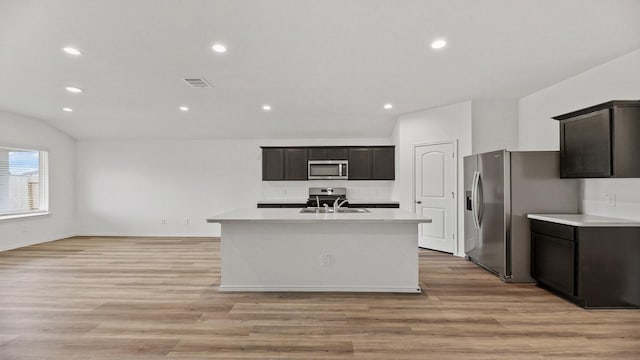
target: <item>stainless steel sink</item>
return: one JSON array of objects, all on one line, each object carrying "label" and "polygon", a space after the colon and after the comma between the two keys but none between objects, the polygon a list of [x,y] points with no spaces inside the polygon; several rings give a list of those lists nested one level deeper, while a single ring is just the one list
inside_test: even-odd
[{"label": "stainless steel sink", "polygon": [[[331,208],[305,208],[301,209],[300,213],[334,213],[334,209],[330,207]],[[371,212],[368,209],[364,208],[341,208],[337,209],[338,214],[339,213],[367,213]]]}]

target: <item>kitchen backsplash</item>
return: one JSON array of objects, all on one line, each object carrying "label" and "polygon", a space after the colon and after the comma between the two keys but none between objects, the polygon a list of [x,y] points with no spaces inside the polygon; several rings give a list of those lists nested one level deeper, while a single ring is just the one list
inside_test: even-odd
[{"label": "kitchen backsplash", "polygon": [[635,220],[640,220],[640,187],[640,179],[636,178],[619,178],[615,179],[581,179],[581,190],[582,194],[581,205],[581,212],[588,214],[609,217],[614,217]]},{"label": "kitchen backsplash", "polygon": [[328,180],[318,180],[316,181],[262,181],[262,200],[296,200],[307,201],[309,187],[343,187],[347,188],[347,196],[350,201],[360,200],[370,201],[379,200],[393,200],[391,196],[394,181],[350,181]]}]

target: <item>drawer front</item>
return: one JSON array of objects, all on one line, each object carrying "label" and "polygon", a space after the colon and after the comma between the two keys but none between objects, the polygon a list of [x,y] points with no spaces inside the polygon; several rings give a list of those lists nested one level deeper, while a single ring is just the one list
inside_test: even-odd
[{"label": "drawer front", "polygon": [[531,220],[531,231],[534,232],[568,240],[575,241],[575,227],[567,225],[554,223],[545,221],[535,220]]},{"label": "drawer front", "polygon": [[575,242],[564,239],[533,232],[532,235],[532,274],[534,278],[540,282],[554,289],[567,295],[573,296],[577,295],[575,284]]}]

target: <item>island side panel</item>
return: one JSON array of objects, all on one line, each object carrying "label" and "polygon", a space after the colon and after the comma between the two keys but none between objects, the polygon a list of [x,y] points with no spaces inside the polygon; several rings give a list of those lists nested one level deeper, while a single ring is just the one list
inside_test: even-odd
[{"label": "island side panel", "polygon": [[230,291],[355,291],[378,292],[419,292],[418,277],[418,224],[405,222],[303,222],[279,222],[234,221],[222,223],[221,259],[221,290]]}]

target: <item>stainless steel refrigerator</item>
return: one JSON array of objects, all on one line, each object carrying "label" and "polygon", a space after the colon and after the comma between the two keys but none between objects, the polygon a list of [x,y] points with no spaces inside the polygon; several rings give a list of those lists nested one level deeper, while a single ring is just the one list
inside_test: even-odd
[{"label": "stainless steel refrigerator", "polygon": [[464,221],[465,253],[467,258],[497,275],[505,282],[534,282],[530,270],[530,228],[527,213],[578,213],[578,184],[576,179],[560,179],[560,156],[558,151],[537,151],[511,152],[502,150],[464,157],[464,173],[465,201]]}]

